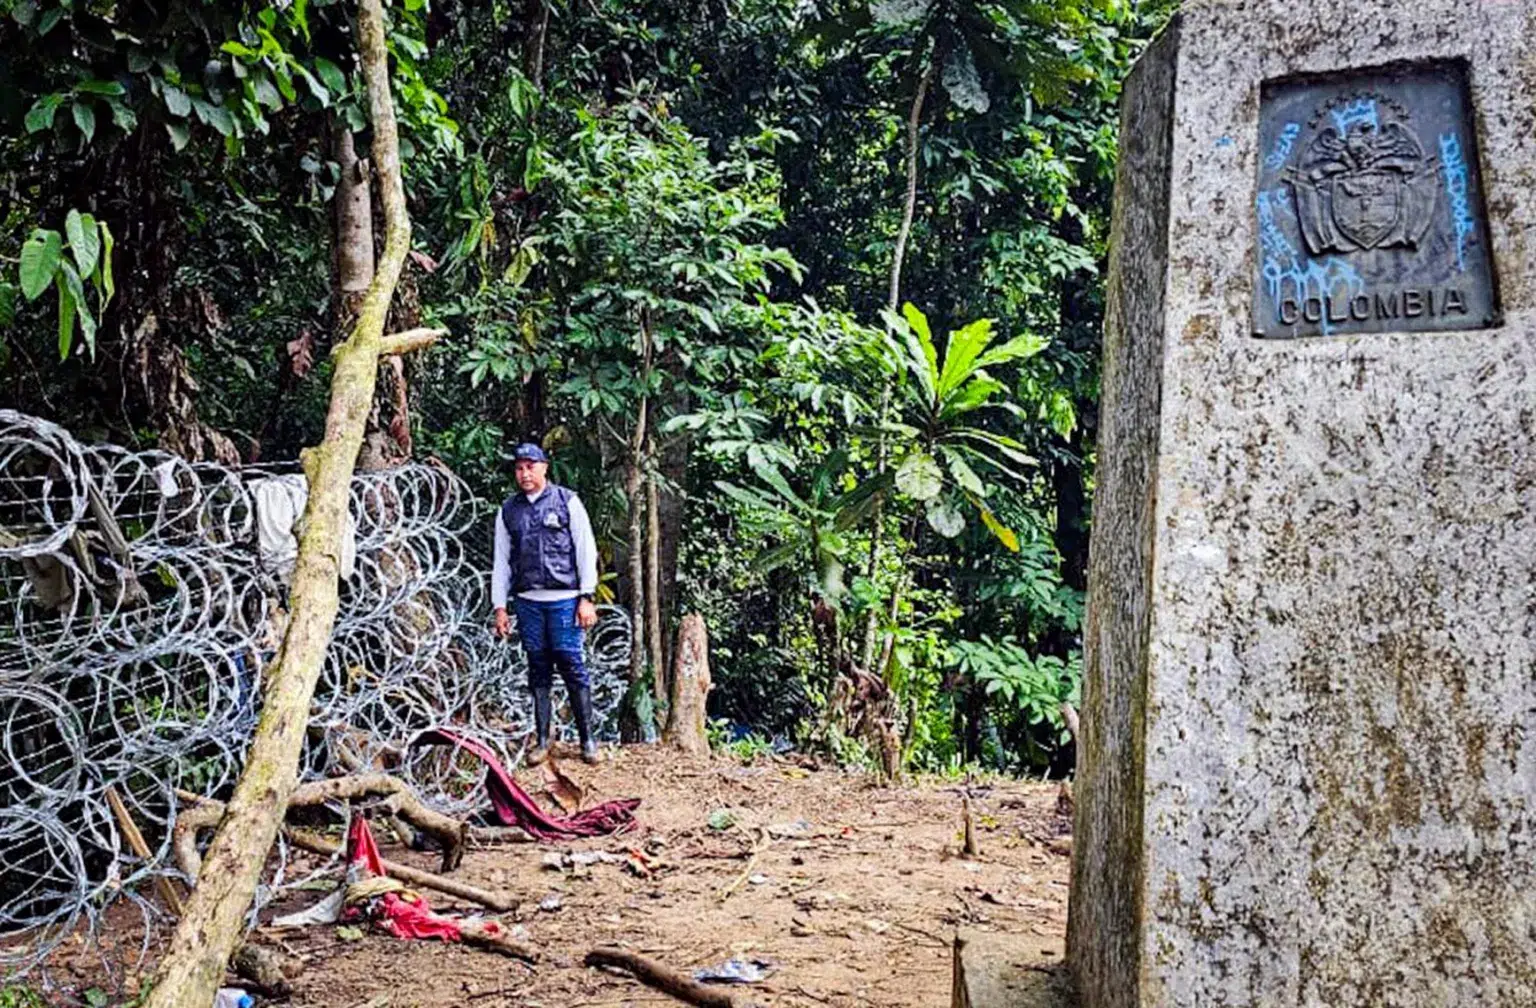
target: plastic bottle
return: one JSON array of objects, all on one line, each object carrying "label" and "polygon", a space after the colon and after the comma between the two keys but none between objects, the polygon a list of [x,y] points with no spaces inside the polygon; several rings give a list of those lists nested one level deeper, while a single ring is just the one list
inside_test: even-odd
[{"label": "plastic bottle", "polygon": [[213,1008],[252,1008],[254,1002],[250,995],[238,988],[221,988],[217,992]]}]

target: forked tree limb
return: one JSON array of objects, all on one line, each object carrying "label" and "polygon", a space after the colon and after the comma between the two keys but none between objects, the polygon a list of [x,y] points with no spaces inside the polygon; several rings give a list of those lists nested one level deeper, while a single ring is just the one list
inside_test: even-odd
[{"label": "forked tree limb", "polygon": [[628,950],[600,945],[587,953],[583,962],[590,967],[604,966],[621,969],[630,973],[641,982],[687,1003],[705,1008],[745,1008],[746,1002],[739,1000],[727,991],[701,983],[681,972],[656,961]]},{"label": "forked tree limb", "polygon": [[[288,809],[325,804],[331,801],[383,797],[385,810],[436,840],[442,851],[442,872],[454,871],[461,863],[468,834],[468,824],[437,812],[424,805],[410,787],[398,779],[384,773],[366,773],[306,783],[297,787],[289,798]],[[173,848],[179,868],[191,878],[199,876],[201,859],[196,850],[196,839],[201,831],[216,826],[224,811],[222,803],[185,792],[178,792],[179,797],[192,804],[179,815],[173,833]]]},{"label": "forked tree limb", "polygon": [[241,939],[244,919],[295,784],[310,703],[332,633],[338,608],[340,545],[349,504],[350,485],[374,396],[386,318],[411,241],[400,168],[398,134],[391,94],[383,10],[380,0],[359,0],[357,19],[358,48],[373,130],[373,166],[378,178],[386,228],[385,247],[349,338],[336,350],[324,439],[301,456],[310,487],[290,594],[292,601],[288,625],[264,689],[262,713],[240,778],[208,850],[202,881],[191,895],[152,984],[146,1008],[185,1008],[212,1004],[226,964]]}]

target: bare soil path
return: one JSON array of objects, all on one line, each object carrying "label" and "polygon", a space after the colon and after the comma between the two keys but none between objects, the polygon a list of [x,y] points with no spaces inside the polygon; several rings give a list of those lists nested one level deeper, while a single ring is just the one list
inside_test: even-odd
[{"label": "bare soil path", "polygon": [[[517,893],[526,901],[514,916],[547,959],[536,968],[460,946],[402,941],[372,934],[346,942],[329,927],[287,933],[281,941],[307,961],[292,1003],[322,1008],[443,1008],[469,1005],[567,1008],[678,1003],[625,977],[582,967],[581,957],[593,944],[619,944],[687,971],[734,957],[770,959],[777,967],[766,981],[741,989],[760,1004],[792,1006],[939,1006],[948,1004],[951,980],[950,943],[956,927],[1029,936],[1041,961],[1060,960],[1065,930],[1070,817],[1056,786],[1000,780],[971,789],[981,857],[960,858],[960,786],[936,780],[887,789],[864,777],[777,761],[688,760],[654,747],[620,749],[600,768],[567,761],[560,765],[586,789],[586,803],[624,796],[642,797],[639,832],[564,845],[517,844],[469,851],[456,878]],[[612,860],[555,869],[544,864],[551,852],[628,854],[633,849],[660,863],[648,877]],[[385,856],[433,869],[433,856],[389,848]],[[735,824],[712,829],[711,815],[727,809]],[[474,912],[434,896],[434,908]]]}]

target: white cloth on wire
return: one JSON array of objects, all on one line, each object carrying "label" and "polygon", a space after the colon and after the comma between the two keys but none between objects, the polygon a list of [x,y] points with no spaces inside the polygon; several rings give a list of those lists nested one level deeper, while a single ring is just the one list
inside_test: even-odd
[{"label": "white cloth on wire", "polygon": [[[301,474],[288,474],[260,479],[247,485],[255,506],[257,545],[262,565],[285,585],[291,581],[298,550],[296,528],[304,513],[308,492],[307,478]],[[342,580],[350,579],[355,569],[356,545],[356,525],[349,508],[346,514],[339,556],[339,573]]]}]

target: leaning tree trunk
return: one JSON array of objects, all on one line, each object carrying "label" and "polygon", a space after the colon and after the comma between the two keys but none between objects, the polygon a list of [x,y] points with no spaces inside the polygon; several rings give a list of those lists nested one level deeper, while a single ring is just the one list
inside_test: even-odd
[{"label": "leaning tree trunk", "polygon": [[[902,217],[897,233],[889,276],[887,309],[894,314],[899,306],[902,268],[915,214],[918,184],[920,124],[926,97],[940,62],[940,53],[935,52],[919,82],[909,112],[906,136],[906,185]],[[883,498],[877,497],[873,505],[871,521],[871,539],[866,570],[866,578],[874,585],[880,562],[884,514]],[[872,606],[866,617],[860,667],[869,671],[875,656],[878,616]],[[877,475],[884,475],[888,462],[888,445],[883,430],[877,439]],[[891,387],[888,383],[882,391],[879,420],[882,427],[887,422],[891,401]]]},{"label": "leaning tree trunk", "polygon": [[427,345],[442,333],[419,330],[385,337],[384,322],[409,247],[410,225],[405,206],[380,0],[360,0],[357,29],[361,62],[374,129],[373,156],[386,213],[386,246],[349,339],[337,348],[324,440],[302,455],[310,490],[292,584],[289,622],[265,688],[263,710],[242,773],[205,857],[204,867],[152,985],[148,1008],[201,1008],[212,1003],[227,961],[240,940],[243,922],[295,784],[311,699],[331,636],[338,606],[339,546],[348,505],[350,482],[372,401],[380,357]]}]

